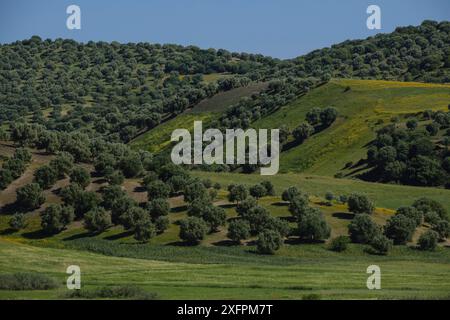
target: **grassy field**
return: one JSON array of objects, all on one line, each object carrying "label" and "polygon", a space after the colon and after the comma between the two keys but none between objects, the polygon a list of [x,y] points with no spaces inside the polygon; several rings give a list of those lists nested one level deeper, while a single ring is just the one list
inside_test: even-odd
[{"label": "grassy field", "polygon": [[167,121],[153,129],[139,136],[129,143],[131,147],[136,150],[140,149],[149,151],[154,153],[158,153],[170,145],[171,141],[170,141],[173,130],[185,128],[193,132],[194,121],[202,121],[206,124],[214,118],[214,114],[210,113],[195,114],[191,113],[185,113]]},{"label": "grassy field", "polygon": [[446,110],[450,99],[450,85],[446,85],[369,80],[332,80],[331,82],[314,90],[272,114],[255,122],[251,127],[260,128],[278,128],[284,124],[292,130],[305,120],[306,113],[315,106],[321,108],[332,106],[338,109],[339,117],[332,126],[311,137],[303,144],[283,152],[280,159],[280,172],[303,172],[321,175],[332,176],[344,167],[346,163],[351,161],[355,163],[366,155],[366,146],[375,136],[375,130],[387,124],[393,116],[406,116],[429,109],[434,110]]},{"label": "grassy field", "polygon": [[[112,257],[83,251],[37,247],[0,240],[0,269],[2,273],[25,272],[40,272],[60,280],[61,288],[47,291],[25,291],[13,292],[0,290],[0,298],[40,298],[51,299],[64,297],[68,290],[64,286],[66,268],[70,265],[79,265],[82,273],[82,287],[87,289],[105,286],[132,284],[139,286],[147,291],[157,293],[161,299],[300,299],[314,294],[321,298],[332,299],[358,298],[362,299],[385,298],[449,298],[450,283],[442,280],[448,278],[450,272],[449,265],[450,261],[449,250],[443,249],[435,253],[424,253],[411,250],[386,257],[368,256],[357,246],[345,254],[338,254],[313,245],[295,246],[287,246],[276,256],[258,256],[244,249],[220,248],[223,262],[203,263],[172,262],[141,258]],[[382,271],[382,290],[371,291],[366,288],[366,268],[373,264],[379,265]],[[200,262],[218,254],[209,249],[194,254]],[[236,262],[236,256],[245,258],[245,263]]]}]

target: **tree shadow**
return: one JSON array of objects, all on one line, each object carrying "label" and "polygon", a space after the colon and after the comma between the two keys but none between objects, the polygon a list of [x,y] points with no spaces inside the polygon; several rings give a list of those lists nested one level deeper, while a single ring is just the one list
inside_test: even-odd
[{"label": "tree shadow", "polygon": [[289,206],[289,202],[286,202],[280,201],[278,202],[272,203],[269,205],[274,206]]},{"label": "tree shadow", "polygon": [[316,240],[306,239],[302,239],[298,237],[289,237],[283,242],[286,244],[294,245],[301,244],[316,244],[325,243],[325,241],[323,240]]},{"label": "tree shadow", "polygon": [[12,215],[17,212],[23,212],[23,209],[15,202],[4,205],[0,210],[0,214],[3,215]]},{"label": "tree shadow", "polygon": [[353,213],[339,212],[335,212],[337,213],[333,213],[332,216],[339,219],[350,220],[352,220],[353,219],[355,215]]},{"label": "tree shadow", "polygon": [[146,191],[146,188],[143,186],[136,186],[133,191],[137,193],[141,193]]},{"label": "tree shadow", "polygon": [[223,246],[228,247],[233,246],[237,246],[238,244],[237,242],[230,240],[222,240],[220,241],[219,241],[212,243],[214,246]]},{"label": "tree shadow", "polygon": [[106,240],[116,240],[127,237],[133,235],[133,231],[127,230],[120,233],[112,235],[103,238]]},{"label": "tree shadow", "polygon": [[220,207],[226,209],[235,208],[236,206],[236,204],[222,204],[217,207]]},{"label": "tree shadow", "polygon": [[80,239],[90,237],[92,237],[96,235],[90,232],[85,232],[83,233],[77,234],[64,238],[63,241],[68,241]]},{"label": "tree shadow", "polygon": [[34,231],[23,233],[22,235],[24,238],[36,240],[41,239],[47,238],[52,235],[42,229]]},{"label": "tree shadow", "polygon": [[187,210],[187,206],[186,205],[182,205],[182,206],[175,207],[170,209],[170,212],[173,213],[177,213],[182,212]]},{"label": "tree shadow", "polygon": [[165,244],[168,246],[172,246],[187,247],[193,247],[198,245],[198,243],[194,243],[185,241],[175,241],[173,242]]},{"label": "tree shadow", "polygon": [[10,235],[16,232],[17,231],[11,228],[8,228],[3,230],[0,233],[0,235]]}]

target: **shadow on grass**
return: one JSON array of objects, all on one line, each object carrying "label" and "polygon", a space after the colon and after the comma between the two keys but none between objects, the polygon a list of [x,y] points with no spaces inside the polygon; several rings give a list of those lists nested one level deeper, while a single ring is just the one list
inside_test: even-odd
[{"label": "shadow on grass", "polygon": [[227,247],[240,245],[236,242],[231,240],[222,240],[220,241],[219,241],[212,243],[212,245],[217,246],[223,246]]},{"label": "shadow on grass", "polygon": [[23,210],[18,206],[16,202],[8,204],[7,204],[3,206],[0,210],[0,214],[3,215],[12,215],[17,212],[22,212]]},{"label": "shadow on grass", "polygon": [[350,220],[352,220],[353,219],[355,215],[351,213],[341,212],[335,212],[337,213],[333,213],[332,216],[339,219]]},{"label": "shadow on grass", "polygon": [[145,187],[141,186],[136,186],[133,191],[137,193],[141,193],[147,191]]},{"label": "shadow on grass", "polygon": [[168,243],[165,245],[170,246],[187,247],[193,247],[198,246],[198,243],[189,242],[185,241],[173,241],[175,242]]},{"label": "shadow on grass", "polygon": [[182,205],[182,206],[175,207],[170,209],[170,212],[173,213],[177,213],[182,212],[187,210],[187,206],[186,205]]},{"label": "shadow on grass", "polygon": [[0,230],[0,235],[10,235],[16,232],[17,231],[11,228],[6,228],[8,229],[5,229],[1,231]]},{"label": "shadow on grass", "polygon": [[130,236],[134,234],[133,231],[131,231],[127,230],[129,231],[124,231],[120,233],[108,236],[103,239],[107,240],[116,240]]},{"label": "shadow on grass", "polygon": [[296,237],[289,237],[291,238],[286,239],[284,243],[287,244],[293,245],[304,244],[318,244],[325,243],[325,241],[323,240],[319,240],[303,239]]},{"label": "shadow on grass", "polygon": [[38,239],[42,239],[47,238],[52,236],[52,234],[50,234],[41,229],[35,231],[23,233],[22,235],[24,238],[36,240]]},{"label": "shadow on grass", "polygon": [[282,201],[278,202],[272,203],[269,205],[274,206],[281,206],[279,207],[284,206],[282,207],[286,206],[289,206],[289,202],[283,202]]},{"label": "shadow on grass", "polygon": [[236,204],[222,204],[217,207],[220,207],[226,209],[235,208],[236,206]]},{"label": "shadow on grass", "polygon": [[97,234],[89,232],[85,232],[83,233],[77,234],[64,238],[63,241],[68,241],[80,239],[89,237],[93,237]]}]

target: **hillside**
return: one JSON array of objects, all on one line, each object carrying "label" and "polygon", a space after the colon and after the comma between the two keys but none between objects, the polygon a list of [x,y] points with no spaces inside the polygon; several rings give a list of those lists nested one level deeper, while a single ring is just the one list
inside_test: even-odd
[{"label": "hillside", "polygon": [[255,122],[252,126],[258,128],[278,128],[285,125],[292,130],[305,120],[306,113],[314,107],[322,107],[333,106],[339,111],[339,117],[332,126],[314,135],[302,144],[283,152],[280,160],[282,172],[305,172],[320,175],[332,176],[343,169],[348,162],[356,163],[361,159],[366,157],[368,143],[375,139],[375,131],[390,123],[393,116],[402,118],[427,110],[446,111],[450,100],[450,85],[441,85],[397,82],[374,80],[336,80],[315,89],[309,93],[277,111]]}]

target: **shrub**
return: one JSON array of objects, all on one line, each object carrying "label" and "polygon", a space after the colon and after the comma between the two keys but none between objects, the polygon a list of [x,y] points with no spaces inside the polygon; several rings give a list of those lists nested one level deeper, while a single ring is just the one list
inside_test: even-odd
[{"label": "shrub", "polygon": [[196,217],[190,217],[180,222],[180,230],[179,237],[183,240],[195,244],[202,240],[205,236],[208,230],[208,226],[203,219]]},{"label": "shrub", "polygon": [[45,210],[41,212],[40,217],[41,215],[41,225],[43,230],[48,233],[57,233],[61,231],[69,224],[73,221],[74,217],[74,209],[70,206],[62,206],[58,204],[50,204]]},{"label": "shrub", "polygon": [[346,236],[339,236],[337,237],[332,239],[330,243],[330,250],[338,252],[341,252],[346,250],[350,241],[348,237]]},{"label": "shrub", "polygon": [[410,241],[416,226],[414,221],[407,217],[403,215],[396,215],[389,218],[384,228],[385,230],[385,234],[388,238],[393,240],[395,244],[406,244],[406,242]]},{"label": "shrub", "polygon": [[169,186],[160,180],[155,180],[157,181],[153,181],[146,185],[146,187],[148,194],[148,199],[150,200],[154,199],[161,198],[167,199],[170,193],[170,189]]},{"label": "shrub", "polygon": [[236,242],[239,243],[243,240],[248,239],[250,236],[250,226],[248,222],[248,221],[241,219],[235,219],[230,222],[228,229],[227,237]]},{"label": "shrub", "polygon": [[58,284],[54,279],[42,274],[34,273],[15,273],[13,274],[6,274],[0,275],[0,290],[46,290],[57,288]]},{"label": "shrub", "polygon": [[84,219],[85,217],[84,225],[86,229],[92,232],[98,232],[100,233],[108,229],[111,225],[111,216],[104,208],[98,207],[100,208],[95,208],[86,213]]},{"label": "shrub", "polygon": [[450,231],[450,224],[448,221],[444,220],[440,220],[438,221],[432,225],[432,230],[436,232],[441,240],[445,240],[449,235]]},{"label": "shrub", "polygon": [[373,238],[381,233],[381,229],[376,223],[372,221],[371,217],[367,214],[361,214],[356,216],[351,222],[348,227],[349,235],[352,242],[359,243],[369,243]]},{"label": "shrub", "polygon": [[328,201],[328,205],[331,205],[331,203],[334,199],[335,197],[333,193],[329,191],[327,193],[326,191],[325,198]]},{"label": "shrub", "polygon": [[224,209],[220,207],[213,206],[211,205],[203,212],[202,217],[203,219],[209,227],[209,231],[211,232],[215,232],[217,231],[219,226],[221,226],[225,225],[226,218],[226,214]]},{"label": "shrub", "polygon": [[349,196],[347,201],[348,205],[349,211],[355,213],[365,213],[370,214],[372,213],[374,209],[374,205],[366,195],[355,193],[354,193]]},{"label": "shrub", "polygon": [[158,234],[162,234],[169,226],[170,222],[168,217],[166,216],[159,216],[154,220],[154,224],[156,229],[156,231]]},{"label": "shrub", "polygon": [[265,196],[266,194],[266,188],[260,184],[258,184],[251,186],[249,189],[250,195],[255,198],[258,199]]},{"label": "shrub", "polygon": [[438,233],[432,230],[428,230],[422,234],[421,235],[418,240],[418,248],[421,250],[433,251],[436,249],[438,241],[439,236]]},{"label": "shrub", "polygon": [[27,224],[26,222],[25,215],[22,213],[16,213],[10,218],[9,223],[9,227],[14,230],[17,231],[26,228]]},{"label": "shrub", "polygon": [[392,246],[392,241],[390,240],[385,236],[381,234],[377,234],[370,242],[370,245],[374,253],[381,255],[386,255]]},{"label": "shrub", "polygon": [[315,208],[309,208],[304,215],[301,216],[298,222],[298,234],[300,238],[310,240],[321,240],[326,239],[330,236],[331,230],[325,220],[321,211]]},{"label": "shrub", "polygon": [[261,184],[265,189],[265,194],[269,196],[274,196],[275,194],[275,190],[273,185],[270,181],[266,180],[264,181],[262,181]]},{"label": "shrub", "polygon": [[70,182],[73,183],[77,184],[82,188],[84,189],[90,184],[91,180],[89,172],[85,169],[81,167],[77,166],[78,167],[73,168],[71,173],[70,174]]},{"label": "shrub", "polygon": [[155,199],[151,200],[148,204],[148,208],[150,215],[152,219],[156,219],[161,216],[167,216],[169,212],[170,208],[170,206],[167,200],[159,198],[160,199]]},{"label": "shrub", "polygon": [[273,254],[281,247],[282,243],[282,239],[279,233],[273,230],[264,230],[258,235],[257,244],[257,251],[262,254]]},{"label": "shrub", "polygon": [[423,218],[423,216],[421,212],[414,207],[411,206],[411,207],[404,206],[397,209],[396,214],[397,215],[403,215],[412,220],[413,221],[414,221],[416,227],[420,226],[422,222]]},{"label": "shrub", "polygon": [[42,193],[42,189],[39,185],[35,183],[31,183],[24,186],[16,190],[17,198],[17,204],[21,207],[26,210],[33,210],[39,208],[45,201],[45,197]]},{"label": "shrub", "polygon": [[140,288],[132,285],[123,285],[119,286],[110,286],[93,289],[72,290],[68,294],[64,296],[65,298],[86,299],[121,299],[144,300],[153,300],[158,298],[158,295],[155,293],[151,293],[147,292]]},{"label": "shrub", "polygon": [[447,212],[443,205],[436,201],[425,197],[422,197],[414,202],[412,206],[416,208],[420,211],[425,215],[430,212],[434,212],[438,214],[441,219],[449,220],[448,219],[448,217]]},{"label": "shrub", "polygon": [[301,195],[300,194],[299,190],[294,186],[291,186],[282,193],[282,200],[285,201],[291,202],[293,199]]},{"label": "shrub", "polygon": [[435,224],[442,219],[440,217],[436,212],[430,211],[432,212],[427,212],[424,217],[424,221],[430,224],[431,225]]},{"label": "shrub", "polygon": [[51,167],[47,165],[46,165],[37,169],[34,174],[34,179],[33,181],[39,185],[42,189],[48,189],[52,187],[55,183],[57,180],[57,172]]}]

